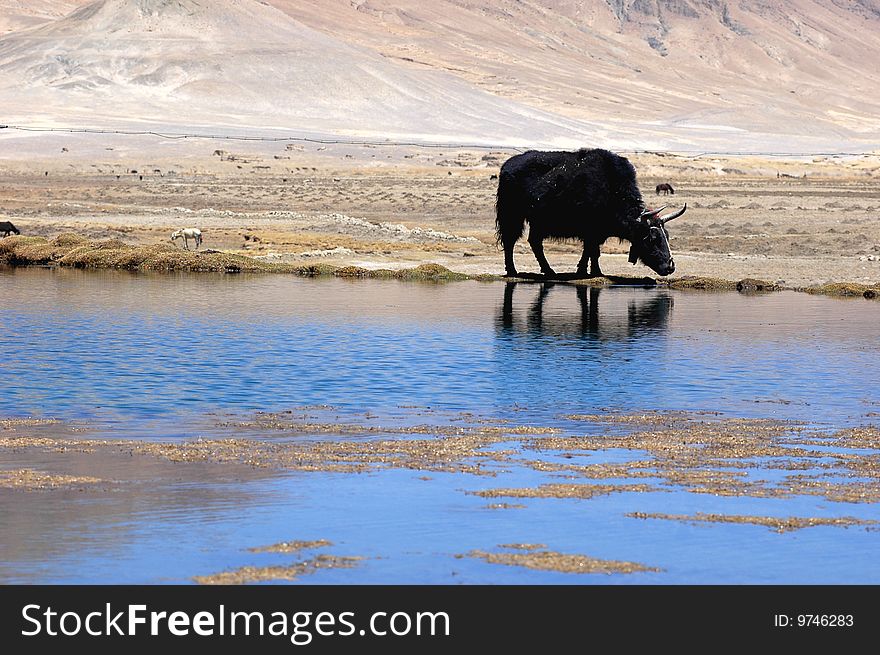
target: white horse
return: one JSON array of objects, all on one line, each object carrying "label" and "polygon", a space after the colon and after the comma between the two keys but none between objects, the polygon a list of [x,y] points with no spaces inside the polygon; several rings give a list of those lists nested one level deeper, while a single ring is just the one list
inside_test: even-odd
[{"label": "white horse", "polygon": [[184,238],[184,246],[188,251],[188,239],[194,239],[197,250],[202,242],[202,235],[201,230],[194,228],[187,228],[172,232],[171,238],[172,242],[179,238]]}]

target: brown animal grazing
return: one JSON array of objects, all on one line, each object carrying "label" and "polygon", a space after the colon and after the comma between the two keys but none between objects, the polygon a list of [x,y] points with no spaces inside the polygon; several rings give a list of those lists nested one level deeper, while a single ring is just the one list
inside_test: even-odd
[{"label": "brown animal grazing", "polygon": [[11,222],[7,221],[2,221],[0,224],[0,232],[4,232],[3,236],[6,237],[10,235],[10,233],[20,234],[20,232]]},{"label": "brown animal grazing", "polygon": [[671,184],[666,183],[662,183],[656,186],[656,192],[658,196],[662,192],[664,196],[670,194],[674,195],[675,191]]}]

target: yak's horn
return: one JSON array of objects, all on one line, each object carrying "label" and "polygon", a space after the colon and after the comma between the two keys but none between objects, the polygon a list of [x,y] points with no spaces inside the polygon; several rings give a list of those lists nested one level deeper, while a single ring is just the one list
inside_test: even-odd
[{"label": "yak's horn", "polygon": [[647,217],[653,217],[660,213],[664,209],[669,205],[664,205],[656,209],[651,209],[646,207],[640,214],[640,218]]},{"label": "yak's horn", "polygon": [[658,219],[661,224],[665,224],[665,223],[674,219],[681,216],[685,212],[687,207],[686,202],[683,207],[679,211],[663,216]]}]

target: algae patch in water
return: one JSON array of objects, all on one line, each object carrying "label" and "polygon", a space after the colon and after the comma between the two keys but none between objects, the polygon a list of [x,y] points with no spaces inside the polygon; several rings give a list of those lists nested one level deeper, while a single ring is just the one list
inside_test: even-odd
[{"label": "algae patch in water", "polygon": [[629,517],[641,519],[660,519],[694,523],[701,522],[751,524],[767,527],[778,533],[782,533],[817,526],[843,527],[876,525],[878,521],[858,519],[853,517],[822,518],[818,517],[789,517],[749,516],[697,513],[693,515],[681,515],[661,513],[632,512],[625,515]]},{"label": "algae patch in water", "polygon": [[[170,461],[244,465],[271,470],[358,473],[392,469],[497,476],[513,465],[568,479],[565,483],[555,482],[520,488],[502,488],[471,492],[485,498],[569,498],[586,499],[622,492],[646,493],[677,490],[719,496],[766,498],[817,496],[834,502],[871,503],[880,501],[880,431],[873,427],[850,428],[829,434],[794,423],[771,420],[688,417],[673,412],[663,421],[663,415],[634,415],[629,423],[619,416],[609,433],[565,435],[560,429],[528,426],[451,425],[387,427],[312,422],[292,416],[261,415],[249,422],[219,424],[232,433],[253,433],[260,438],[221,438],[171,442],[155,442],[16,436],[0,437],[0,449],[87,453],[111,450],[120,454],[150,456]],[[569,415],[584,420],[593,431],[606,420],[599,415]],[[617,459],[629,452],[633,457],[619,461],[589,461],[609,450]]]},{"label": "algae patch in water", "polygon": [[364,558],[360,557],[347,557],[322,554],[310,559],[289,565],[269,566],[262,567],[256,566],[246,566],[230,571],[210,575],[193,577],[193,581],[199,584],[208,585],[237,585],[251,583],[283,580],[288,581],[294,581],[304,575],[313,574],[321,570],[345,568],[353,568]]},{"label": "algae patch in water", "polygon": [[185,463],[206,462],[221,464],[243,464],[260,468],[303,471],[354,473],[380,469],[399,468],[422,471],[468,473],[478,475],[495,475],[494,471],[483,468],[486,462],[502,461],[510,454],[505,451],[484,451],[480,449],[504,439],[495,435],[473,435],[458,437],[441,437],[430,439],[406,439],[276,442],[252,439],[200,439],[178,443],[166,442],[137,442],[122,440],[59,439],[22,437],[0,438],[0,448],[15,449],[34,448],[52,452],[74,451],[84,453],[94,452],[99,449],[112,449],[118,452],[158,457],[169,461]]},{"label": "algae patch in water", "polygon": [[520,425],[492,425],[505,422],[491,421],[470,415],[462,417],[478,425],[433,425],[425,424],[405,426],[385,426],[335,422],[313,422],[307,415],[290,412],[257,412],[251,419],[220,422],[220,426],[236,432],[243,431],[270,431],[292,436],[324,434],[363,436],[376,435],[427,435],[500,437],[504,435],[523,435],[556,434],[562,430],[555,427]]},{"label": "algae patch in water", "polygon": [[564,573],[589,574],[593,573],[608,574],[627,574],[639,572],[661,572],[661,569],[633,562],[612,560],[604,560],[577,554],[566,554],[550,551],[541,551],[506,553],[491,553],[478,550],[474,550],[464,555],[456,555],[457,558],[469,557],[482,559],[488,563],[522,567],[542,571],[552,571]]},{"label": "algae patch in water", "polygon": [[61,423],[56,419],[44,419],[22,418],[7,418],[5,419],[0,419],[0,429],[6,430],[10,430],[23,427],[28,427],[52,425],[57,425]]},{"label": "algae patch in water", "polygon": [[325,540],[305,541],[299,540],[297,541],[282,542],[268,546],[248,548],[248,551],[255,553],[290,553],[332,546],[332,542]]},{"label": "algae patch in water", "polygon": [[12,470],[0,471],[0,488],[28,491],[65,490],[81,489],[106,482],[101,479],[89,476],[77,476],[47,473],[30,469],[18,469]]},{"label": "algae patch in water", "polygon": [[588,423],[622,424],[639,425],[668,425],[678,418],[685,422],[693,419],[693,414],[681,412],[644,412],[646,413],[622,414],[568,414],[563,417],[573,421]]},{"label": "algae patch in water", "polygon": [[538,544],[516,543],[510,544],[503,544],[498,547],[503,548],[514,550],[520,550],[529,551],[545,549],[547,548],[546,544]]},{"label": "algae patch in water", "polygon": [[[781,421],[753,419],[687,420],[675,415],[667,425],[651,420],[650,429],[621,434],[586,436],[566,436],[554,435],[523,440],[523,448],[539,452],[558,451],[587,454],[604,451],[631,451],[642,455],[628,461],[617,463],[576,464],[530,460],[523,463],[535,469],[595,479],[657,479],[666,488],[722,496],[766,497],[821,496],[830,501],[864,503],[880,502],[880,451],[880,432],[874,427],[849,428],[830,434],[807,430],[806,426]],[[791,472],[780,480],[777,475],[762,477],[761,473],[780,470]],[[520,490],[517,495],[544,495],[548,491],[535,488],[530,491]]]},{"label": "algae patch in water", "polygon": [[655,491],[659,489],[642,484],[605,485],[601,484],[547,484],[532,488],[504,488],[484,490],[469,493],[486,498],[498,498],[502,497],[519,498],[568,498],[589,499],[614,493],[631,492],[642,492]]}]

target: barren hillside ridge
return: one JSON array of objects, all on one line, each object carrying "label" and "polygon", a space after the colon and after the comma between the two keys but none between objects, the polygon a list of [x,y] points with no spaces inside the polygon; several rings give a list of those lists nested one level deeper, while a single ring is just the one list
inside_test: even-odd
[{"label": "barren hillside ridge", "polygon": [[0,27],[36,25],[0,36],[0,99],[7,113],[2,122],[59,125],[146,125],[173,128],[212,126],[234,131],[271,129],[436,141],[559,146],[596,145],[617,148],[807,152],[873,149],[880,145],[880,2],[835,0],[727,1],[719,0],[436,0],[430,3],[413,0],[133,0],[13,2],[0,1]]},{"label": "barren hillside ridge", "polygon": [[275,128],[303,132],[360,134],[364,136],[430,140],[450,138],[497,142],[531,139],[551,143],[560,138],[576,141],[596,138],[587,124],[496,97],[444,72],[408,70],[373,52],[305,26],[276,9],[251,0],[102,0],[83,6],[66,17],[31,30],[14,33],[0,39],[0,97],[10,115],[6,121],[92,126],[154,124],[171,127],[222,126],[232,131]]},{"label": "barren hillside ridge", "polygon": [[61,17],[69,13],[80,5],[84,4],[84,0],[0,0],[0,35],[9,32],[36,26]]},{"label": "barren hillside ridge", "polygon": [[[706,0],[531,0],[443,0],[427,3],[411,0],[270,0],[273,4],[315,28],[330,31],[415,67],[448,69],[483,89],[575,118],[598,121],[624,132],[629,128],[671,135],[682,144],[726,141],[732,149],[744,141],[767,148],[868,141],[876,144],[880,133],[880,115],[876,90],[880,85],[880,1],[784,0],[774,2]],[[750,138],[756,132],[766,132],[764,140]]]}]

